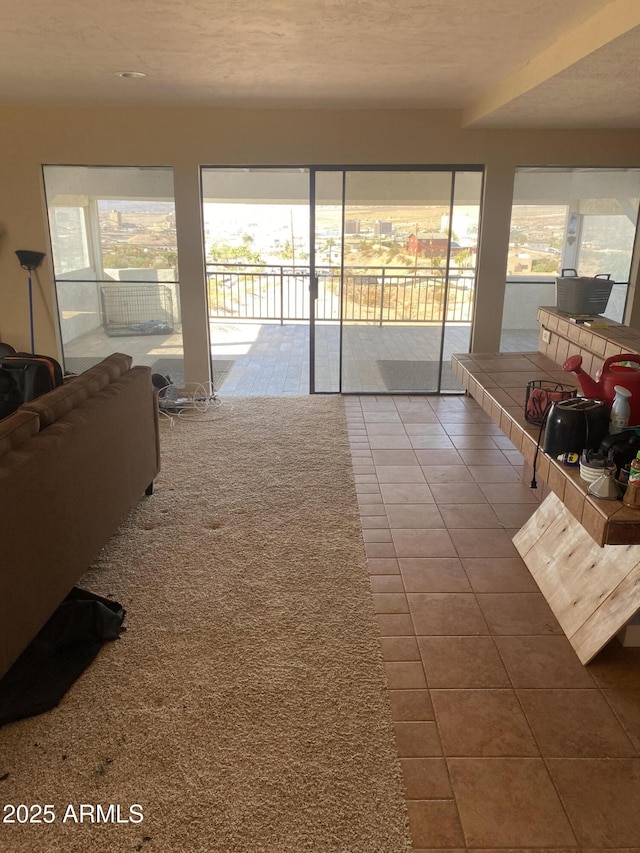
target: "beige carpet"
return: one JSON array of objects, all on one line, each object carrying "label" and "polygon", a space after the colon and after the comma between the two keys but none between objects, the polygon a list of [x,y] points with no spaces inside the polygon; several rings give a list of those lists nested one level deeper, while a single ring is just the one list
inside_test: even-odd
[{"label": "beige carpet", "polygon": [[[162,425],[163,468],[153,497],[142,501],[80,585],[118,600],[128,608],[127,630],[120,640],[108,645],[53,712],[0,729],[0,799],[2,803],[53,804],[56,818],[53,824],[0,825],[0,848],[11,852],[180,851],[187,853],[304,853],[405,853],[411,849],[357,511],[342,399],[334,397],[238,398],[204,415],[187,416]],[[131,803],[143,806],[144,822],[98,825],[62,822],[67,804],[121,804],[121,821],[128,817]],[[96,482],[96,513],[101,502]]]}]

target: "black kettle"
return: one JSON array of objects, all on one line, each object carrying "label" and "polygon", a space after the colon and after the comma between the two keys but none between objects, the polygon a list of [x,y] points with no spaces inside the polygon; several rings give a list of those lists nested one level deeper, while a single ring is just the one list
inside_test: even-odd
[{"label": "black kettle", "polygon": [[580,455],[584,449],[597,450],[603,440],[609,433],[610,407],[606,402],[583,397],[576,397],[555,402],[551,407],[546,422],[543,446],[543,451],[555,459],[566,453],[576,453]]}]

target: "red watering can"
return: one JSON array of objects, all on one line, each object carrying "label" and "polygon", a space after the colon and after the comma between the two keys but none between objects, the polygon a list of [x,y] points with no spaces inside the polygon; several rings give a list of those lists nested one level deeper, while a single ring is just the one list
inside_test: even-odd
[{"label": "red watering can", "polygon": [[[611,404],[615,396],[614,386],[619,385],[629,390],[632,396],[629,400],[631,410],[630,425],[640,425],[640,355],[625,353],[606,359],[601,369],[596,375],[595,382],[582,368],[582,355],[575,355],[570,357],[563,363],[563,371],[574,372],[577,376],[584,395],[590,398],[599,399]],[[630,367],[619,362],[633,362],[638,367]]]}]

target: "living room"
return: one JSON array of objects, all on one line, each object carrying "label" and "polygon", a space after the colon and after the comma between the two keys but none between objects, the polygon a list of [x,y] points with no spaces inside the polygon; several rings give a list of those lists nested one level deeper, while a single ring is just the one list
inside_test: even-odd
[{"label": "living room", "polygon": [[[450,848],[633,848],[638,819],[632,809],[640,778],[637,666],[583,668],[563,649],[553,660],[541,650],[562,640],[545,611],[531,644],[507,634],[537,674],[562,672],[558,680],[517,683],[484,619],[474,601],[481,637],[464,636],[448,663],[468,681],[429,680],[422,668],[441,674],[445,637],[416,639],[416,607],[429,595],[487,602],[491,596],[527,596],[543,607],[507,540],[537,503],[522,486],[522,458],[470,397],[325,396],[245,400],[222,396],[210,425],[186,418],[163,426],[161,478],[156,495],[144,500],[110,542],[87,578],[103,592],[126,598],[131,629],[96,661],[97,674],[79,680],[57,711],[0,729],[0,789],[7,804],[56,803],[56,827],[7,826],[12,851],[108,849],[366,853]],[[178,12],[154,3],[156,18],[123,4],[84,10],[64,5],[64,27],[49,17],[42,32],[16,39],[17,27],[5,34],[7,70],[0,88],[0,340],[28,352],[31,334],[26,279],[13,253],[24,248],[46,253],[33,278],[35,351],[63,360],[43,166],[159,168],[171,171],[175,215],[185,383],[194,388],[212,379],[201,170],[206,167],[477,168],[483,176],[471,352],[500,352],[514,194],[518,169],[640,170],[640,130],[634,57],[640,19],[634,2],[542,3],[528,10],[495,0],[480,4],[419,4],[411,9],[381,2],[363,9],[296,9],[296,4],[217,11],[234,35],[222,51],[221,27],[205,2],[183,12],[185,31],[171,34]],[[580,718],[572,738],[543,751],[544,700],[582,698],[599,725]],[[143,805],[145,821],[104,828],[71,818],[62,825],[65,805]],[[382,663],[369,635],[350,646],[350,628],[369,622],[381,628],[395,716],[389,715]],[[640,250],[635,240],[623,323],[640,329]],[[396,530],[429,532],[423,553],[392,553]],[[461,538],[451,495],[482,543],[475,554],[452,547]],[[468,752],[447,751],[445,721],[479,736]],[[453,463],[461,481],[443,480],[435,453]],[[252,18],[260,28],[263,54],[247,49]],[[375,21],[381,63],[361,35]],[[600,814],[581,772],[607,800]],[[491,740],[495,726],[507,729],[505,748]],[[399,724],[404,751],[396,754],[392,723]],[[416,579],[428,559],[432,587]],[[349,35],[348,44],[328,25],[337,21]],[[357,752],[369,736],[377,756]],[[225,88],[224,59],[237,75]],[[498,593],[496,574],[512,571]],[[568,732],[568,704],[557,712]],[[507,480],[489,483],[495,465]],[[386,53],[395,26],[396,54]],[[156,666],[169,648],[170,668]],[[503,550],[493,554],[488,530]],[[115,76],[129,69],[148,76]],[[456,705],[465,689],[466,712]]]}]

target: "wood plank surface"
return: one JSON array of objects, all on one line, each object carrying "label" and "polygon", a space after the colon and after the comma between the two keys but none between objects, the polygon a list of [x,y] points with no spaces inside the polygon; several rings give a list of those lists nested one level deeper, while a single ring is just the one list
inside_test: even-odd
[{"label": "wood plank surface", "polygon": [[539,508],[514,538],[514,543],[582,663],[587,663],[610,639],[616,635],[640,608],[640,545],[599,547],[554,493],[550,494]]}]

